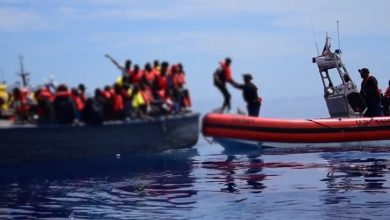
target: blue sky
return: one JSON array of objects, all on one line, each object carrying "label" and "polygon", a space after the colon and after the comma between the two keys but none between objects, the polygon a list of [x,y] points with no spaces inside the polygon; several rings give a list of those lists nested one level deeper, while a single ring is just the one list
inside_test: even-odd
[{"label": "blue sky", "polygon": [[[241,72],[251,72],[264,100],[281,97],[323,97],[323,91],[317,67],[311,63],[311,58],[317,55],[315,41],[322,48],[326,31],[332,38],[333,49],[337,48],[337,19],[340,23],[340,42],[345,64],[353,79],[359,86],[361,80],[357,72],[357,68],[368,67],[377,78],[381,88],[385,89],[390,78],[390,1],[382,0],[365,1],[361,0],[327,1],[281,0],[276,1],[248,0],[116,0],[0,0],[0,72],[9,83],[16,80],[15,73],[19,71],[19,54],[24,56],[25,69],[32,74],[31,80],[33,84],[39,84],[52,73],[57,81],[66,83],[73,86],[81,82],[85,83],[90,91],[97,87],[112,83],[120,73],[103,55],[107,52],[122,63],[128,58],[141,65],[155,59],[166,60],[172,63],[183,62],[187,75],[188,86],[191,90],[195,109],[204,103],[213,103],[213,107],[220,105],[222,97],[213,86],[211,78],[219,60],[227,56],[233,59],[233,76],[237,81],[241,81]],[[231,88],[234,105],[243,105],[240,92]]]}]

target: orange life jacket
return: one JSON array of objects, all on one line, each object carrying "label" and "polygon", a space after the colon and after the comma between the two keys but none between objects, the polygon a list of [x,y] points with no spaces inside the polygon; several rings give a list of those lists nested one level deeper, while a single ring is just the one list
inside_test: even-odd
[{"label": "orange life jacket", "polygon": [[123,111],[124,107],[124,104],[122,95],[118,94],[114,94],[114,103],[113,108],[114,112],[119,112]]},{"label": "orange life jacket", "polygon": [[138,72],[132,71],[130,75],[131,79],[131,82],[135,85],[139,85],[143,76],[143,73],[140,69]]},{"label": "orange life jacket", "polygon": [[143,95],[144,100],[147,105],[151,105],[149,104],[153,101],[153,97],[151,91],[147,89],[146,89],[142,91],[141,90],[142,97]]},{"label": "orange life jacket", "polygon": [[182,88],[185,83],[185,74],[181,72],[177,73],[174,76],[173,80],[173,84],[175,88]]},{"label": "orange life jacket", "polygon": [[161,75],[157,77],[158,81],[158,86],[159,90],[166,90],[168,87],[168,81],[166,76],[161,76]]},{"label": "orange life jacket", "polygon": [[82,111],[84,109],[85,103],[83,102],[81,97],[77,95],[73,95],[72,93],[71,97],[73,101],[75,104],[76,108],[78,111]]},{"label": "orange life jacket", "polygon": [[147,72],[149,71],[145,71],[143,75],[148,83],[149,83],[151,86],[156,78],[155,72],[153,71]]},{"label": "orange life jacket", "polygon": [[46,100],[53,101],[54,97],[54,96],[50,91],[49,89],[45,88],[41,88],[41,89],[37,98],[37,100]]}]

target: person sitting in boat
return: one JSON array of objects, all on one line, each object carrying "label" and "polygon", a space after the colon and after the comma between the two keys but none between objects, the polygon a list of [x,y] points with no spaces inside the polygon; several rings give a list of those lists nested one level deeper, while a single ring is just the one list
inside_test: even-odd
[{"label": "person sitting in boat", "polygon": [[248,115],[258,117],[259,115],[262,99],[258,95],[258,89],[252,82],[253,76],[249,73],[245,73],[247,74],[243,74],[243,76],[244,84],[240,84],[234,85],[234,87],[243,91],[243,97],[246,103],[247,103],[247,107]]},{"label": "person sitting in boat", "polygon": [[82,113],[82,119],[85,123],[93,125],[99,125],[103,123],[104,119],[104,107],[103,109],[104,100],[101,89],[97,88],[96,90],[95,88],[95,93],[94,97],[90,98],[87,99],[85,107]]},{"label": "person sitting in boat", "polygon": [[375,77],[371,75],[370,76],[370,72],[367,68],[363,68],[361,69],[357,69],[360,74],[362,79],[363,79],[361,85],[361,90],[360,92],[366,103],[367,108],[363,115],[366,117],[371,117],[382,116],[383,114],[381,107],[381,103],[380,92],[378,88],[378,83]]},{"label": "person sitting in boat", "polygon": [[389,110],[390,104],[390,79],[388,83],[388,89],[387,87],[386,91],[383,96],[383,109],[384,107],[383,111],[385,116],[390,116],[390,108]]},{"label": "person sitting in boat", "polygon": [[12,95],[11,108],[15,109],[15,122],[18,123],[23,123],[31,121],[31,115],[30,113],[31,107],[29,104],[28,95],[29,97],[29,91],[25,88],[19,88],[17,87],[13,89]]},{"label": "person sitting in boat", "polygon": [[119,84],[115,84],[114,87],[113,104],[113,119],[119,120],[124,118],[124,101],[122,95],[122,89],[120,85]]},{"label": "person sitting in boat", "polygon": [[7,89],[7,84],[3,83],[4,84],[0,84],[0,117],[2,112],[8,110],[9,95]]},{"label": "person sitting in boat", "polygon": [[54,120],[55,116],[54,108],[53,107],[52,103],[54,99],[54,95],[50,90],[49,85],[45,85],[37,90],[34,95],[37,103],[37,107],[36,112],[38,116],[37,124],[38,123],[49,123]]},{"label": "person sitting in boat", "polygon": [[53,103],[54,108],[56,117],[58,123],[63,124],[71,124],[75,121],[76,117],[76,108],[75,104],[72,99],[68,87],[64,84],[58,86],[56,94]]},{"label": "person sitting in boat", "polygon": [[84,103],[85,104],[87,100],[86,91],[86,86],[83,84],[81,82],[78,86],[78,91],[80,95],[80,97]]},{"label": "person sitting in boat", "polygon": [[81,119],[81,113],[83,110],[85,106],[85,102],[83,101],[82,97],[77,88],[72,88],[71,91],[71,97],[75,105],[76,109],[76,119],[79,120]]},{"label": "person sitting in boat", "polygon": [[232,62],[231,58],[227,57],[224,61],[219,62],[220,66],[214,73],[213,75],[214,85],[219,89],[222,94],[224,98],[224,101],[220,111],[221,111],[221,114],[225,109],[230,112],[231,106],[231,96],[228,90],[227,91],[226,83],[229,83],[233,85],[237,85],[237,83],[233,80],[232,76],[231,63]]},{"label": "person sitting in boat", "polygon": [[185,78],[185,72],[182,64],[178,63],[177,65],[172,66],[172,86],[174,95],[180,106],[180,110],[183,112],[189,111],[192,105],[190,96],[189,91],[185,86],[186,81]]}]

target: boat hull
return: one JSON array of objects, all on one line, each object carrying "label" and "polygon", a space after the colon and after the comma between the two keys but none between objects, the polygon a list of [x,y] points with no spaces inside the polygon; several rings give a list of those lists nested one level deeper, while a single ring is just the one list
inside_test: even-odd
[{"label": "boat hull", "polygon": [[371,142],[375,144],[378,141],[386,143],[390,138],[390,117],[364,118],[317,119],[300,120],[294,119],[279,119],[251,117],[236,115],[229,115],[210,113],[203,118],[202,131],[205,136],[240,141],[251,142],[255,145],[264,145],[268,142],[268,145],[277,146],[283,144],[291,144],[303,146],[308,145],[312,146],[317,145],[329,145],[340,146],[347,143],[361,144],[365,142]]},{"label": "boat hull", "polygon": [[118,156],[124,154],[128,154],[144,152],[159,152],[171,149],[189,148],[195,145],[198,141],[199,127],[199,114],[194,113],[163,117],[145,121],[139,119],[131,121],[111,122],[96,126],[83,125],[79,126],[65,125],[55,125],[35,126],[37,125],[3,126],[0,127],[0,161],[37,160],[48,160],[104,156]]}]

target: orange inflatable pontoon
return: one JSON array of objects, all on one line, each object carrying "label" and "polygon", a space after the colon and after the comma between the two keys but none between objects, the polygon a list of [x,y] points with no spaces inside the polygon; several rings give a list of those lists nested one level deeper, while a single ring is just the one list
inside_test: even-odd
[{"label": "orange inflatable pontoon", "polygon": [[310,143],[355,142],[385,140],[390,140],[390,117],[362,118],[340,118],[318,119],[278,119],[259,117],[251,117],[239,115],[235,115],[214,113],[210,113],[203,118],[202,131],[205,136],[216,138],[224,138],[249,141],[264,142],[289,143]]}]

